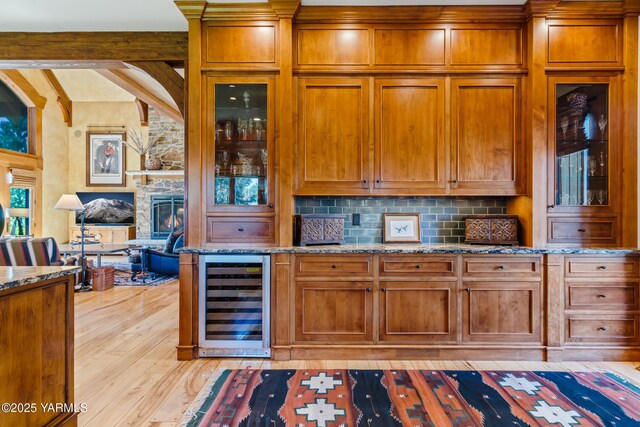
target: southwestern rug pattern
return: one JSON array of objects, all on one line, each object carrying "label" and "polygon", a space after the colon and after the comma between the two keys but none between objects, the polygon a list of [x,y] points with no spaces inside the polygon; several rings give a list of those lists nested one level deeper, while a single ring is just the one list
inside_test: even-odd
[{"label": "southwestern rug pattern", "polygon": [[583,426],[640,426],[640,388],[610,373],[594,372],[500,371],[366,370],[240,370],[224,370],[209,392],[198,401],[202,403],[198,410],[187,411],[183,420],[186,426],[280,426],[303,427],[363,426],[560,426],[564,427]]}]

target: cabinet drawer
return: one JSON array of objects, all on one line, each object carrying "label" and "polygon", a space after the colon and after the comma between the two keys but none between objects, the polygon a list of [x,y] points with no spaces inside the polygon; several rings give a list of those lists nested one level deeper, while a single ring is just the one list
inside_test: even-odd
[{"label": "cabinet drawer", "polygon": [[586,219],[564,218],[550,218],[548,226],[548,239],[549,243],[579,243],[584,242],[608,244],[616,244],[616,226],[615,219]]},{"label": "cabinet drawer", "polygon": [[259,243],[273,243],[275,240],[275,227],[274,218],[270,217],[255,217],[251,218],[225,217],[209,217],[207,223],[207,242],[212,243],[244,243],[248,242]]},{"label": "cabinet drawer", "polygon": [[567,257],[565,260],[565,273],[566,277],[589,277],[597,281],[602,278],[611,277],[637,277],[639,273],[639,266],[638,259],[633,257],[618,257],[614,258],[592,257]]},{"label": "cabinet drawer", "polygon": [[629,309],[633,310],[638,309],[638,294],[639,284],[633,282],[605,283],[601,282],[597,284],[585,282],[585,283],[573,283],[567,284],[567,297],[566,299],[567,309],[594,310],[612,310]]},{"label": "cabinet drawer", "polygon": [[360,277],[373,275],[373,261],[372,256],[336,255],[331,256],[317,255],[301,255],[295,257],[295,270],[296,276],[345,276],[346,280],[350,276],[356,276]]},{"label": "cabinet drawer", "polygon": [[540,277],[540,257],[534,257],[505,256],[501,257],[486,257],[478,256],[476,257],[463,257],[463,276],[492,277],[504,277],[509,278],[516,277],[520,278],[529,277]]},{"label": "cabinet drawer", "polygon": [[456,257],[439,257],[417,256],[399,256],[381,256],[379,270],[380,276],[452,276],[456,276]]},{"label": "cabinet drawer", "polygon": [[637,316],[601,316],[597,317],[577,316],[570,316],[567,318],[566,339],[569,342],[624,342],[637,340],[638,336],[638,320]]}]

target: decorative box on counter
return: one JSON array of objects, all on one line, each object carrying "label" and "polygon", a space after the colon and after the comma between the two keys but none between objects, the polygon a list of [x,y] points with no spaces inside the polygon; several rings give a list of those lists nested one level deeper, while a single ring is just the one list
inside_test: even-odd
[{"label": "decorative box on counter", "polygon": [[303,215],[295,215],[294,245],[303,246],[317,244],[344,244],[344,224],[345,218],[341,215],[318,215],[307,214]]},{"label": "decorative box on counter", "polygon": [[519,245],[518,234],[518,215],[468,215],[465,219],[465,243],[478,244],[490,244]]}]

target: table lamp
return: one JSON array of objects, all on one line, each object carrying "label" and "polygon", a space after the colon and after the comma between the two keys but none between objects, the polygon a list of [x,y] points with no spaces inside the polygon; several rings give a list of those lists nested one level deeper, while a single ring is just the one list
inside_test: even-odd
[{"label": "table lamp", "polygon": [[81,287],[76,291],[83,292],[90,291],[91,289],[86,276],[86,259],[84,250],[85,246],[84,236],[85,234],[85,210],[84,206],[76,194],[63,194],[54,207],[56,209],[74,211],[80,211],[81,215],[81,226],[80,228],[81,234]]},{"label": "table lamp", "polygon": [[25,235],[25,231],[23,227],[23,223],[22,218],[29,218],[29,213],[30,213],[28,208],[6,208],[6,216],[14,219],[10,234],[14,236]]}]

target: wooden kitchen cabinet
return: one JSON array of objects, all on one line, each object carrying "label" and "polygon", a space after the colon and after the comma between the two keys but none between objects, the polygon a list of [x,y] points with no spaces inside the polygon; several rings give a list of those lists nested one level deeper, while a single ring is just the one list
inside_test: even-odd
[{"label": "wooden kitchen cabinet", "polygon": [[520,78],[451,78],[451,173],[450,178],[451,194],[473,194],[516,195],[522,193],[522,178],[523,166],[521,105],[522,101]]},{"label": "wooden kitchen cabinet", "polygon": [[308,341],[329,342],[373,342],[373,281],[347,281],[338,279],[324,281],[302,280],[297,281],[295,287],[295,340],[302,342]]},{"label": "wooden kitchen cabinet", "polygon": [[618,218],[620,198],[619,125],[618,76],[564,76],[560,77],[549,77],[549,118],[548,177],[547,242],[557,244],[612,246],[620,242],[620,230]]},{"label": "wooden kitchen cabinet", "polygon": [[486,281],[476,282],[464,281],[462,285],[463,289],[463,342],[507,342],[516,343],[533,342],[541,342],[541,322],[543,315],[541,308],[541,281]]},{"label": "wooden kitchen cabinet", "polygon": [[299,156],[297,165],[298,179],[297,194],[367,194],[369,189],[369,80],[364,78],[335,78],[331,79],[299,78],[299,88],[298,123],[299,138],[298,151]]},{"label": "wooden kitchen cabinet", "polygon": [[375,83],[375,114],[374,118],[375,132],[375,144],[374,157],[375,173],[374,192],[401,189],[420,190],[427,191],[431,194],[444,194],[446,186],[445,177],[445,79],[377,79]]},{"label": "wooden kitchen cabinet", "polygon": [[381,281],[379,299],[380,303],[379,314],[380,327],[379,338],[381,342],[456,342],[456,282],[424,281]]}]

